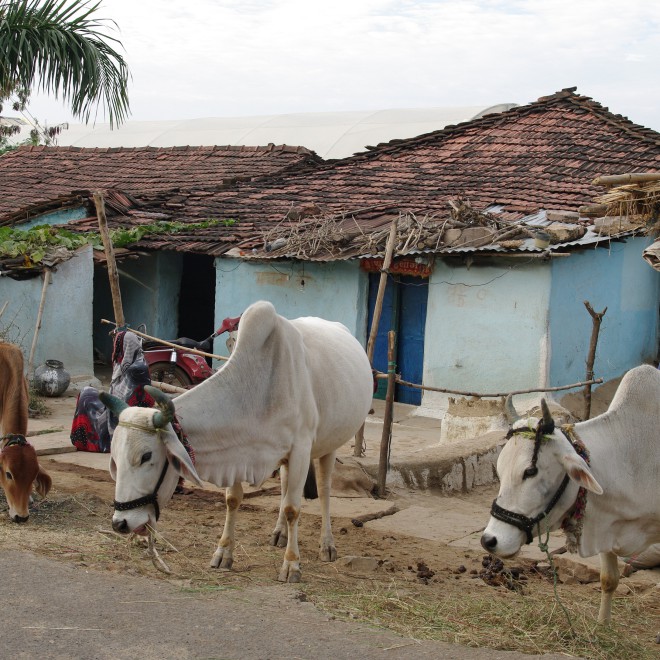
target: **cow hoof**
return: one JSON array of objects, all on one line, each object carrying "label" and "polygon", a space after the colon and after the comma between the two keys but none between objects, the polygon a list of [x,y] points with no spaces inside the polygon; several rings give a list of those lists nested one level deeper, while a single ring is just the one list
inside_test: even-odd
[{"label": "cow hoof", "polygon": [[270,541],[270,546],[284,548],[287,546],[288,540],[287,536],[281,532],[276,530],[271,536]]},{"label": "cow hoof", "polygon": [[336,561],[337,557],[337,552],[335,546],[331,546],[327,547],[321,547],[319,554],[319,560],[326,562],[332,562]]},{"label": "cow hoof", "polygon": [[214,568],[222,570],[231,570],[233,563],[233,558],[230,556],[224,556],[222,552],[218,550],[213,556],[209,565],[210,568]]},{"label": "cow hoof", "polygon": [[301,572],[299,569],[291,570],[283,568],[280,573],[278,577],[278,581],[285,583],[297,583],[301,582]]}]

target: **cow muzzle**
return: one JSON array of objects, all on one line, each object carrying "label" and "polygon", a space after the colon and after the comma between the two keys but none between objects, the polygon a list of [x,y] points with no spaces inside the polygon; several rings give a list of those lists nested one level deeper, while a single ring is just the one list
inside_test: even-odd
[{"label": "cow muzzle", "polygon": [[19,514],[13,514],[15,515],[10,515],[10,518],[13,522],[18,523],[24,523],[28,521],[29,519],[29,514],[25,516],[17,515]]}]

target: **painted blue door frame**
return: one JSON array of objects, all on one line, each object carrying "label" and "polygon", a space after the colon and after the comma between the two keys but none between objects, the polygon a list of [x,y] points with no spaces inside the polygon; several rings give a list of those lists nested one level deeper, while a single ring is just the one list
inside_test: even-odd
[{"label": "painted blue door frame", "polygon": [[[419,277],[392,275],[388,277],[379,326],[375,344],[373,365],[378,371],[387,372],[387,335],[390,330],[395,330],[397,334],[396,359],[398,372],[404,380],[414,383],[421,383],[423,372],[424,338],[428,292],[428,280]],[[421,389],[398,385],[395,394],[395,401],[417,405],[421,404]],[[380,276],[376,272],[369,275],[369,304],[368,327],[370,332]],[[376,397],[385,398],[385,380],[380,380]]]}]

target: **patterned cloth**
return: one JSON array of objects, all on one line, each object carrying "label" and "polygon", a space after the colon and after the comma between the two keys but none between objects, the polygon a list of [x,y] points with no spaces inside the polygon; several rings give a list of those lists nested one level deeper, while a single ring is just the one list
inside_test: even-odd
[{"label": "patterned cloth", "polygon": [[[130,407],[154,407],[156,401],[143,387],[151,383],[148,368],[142,350],[141,338],[129,331],[116,332],[112,356],[113,372],[109,392],[115,396],[124,400]],[[78,396],[70,437],[73,445],[80,451],[108,453],[110,450],[112,437],[118,421],[115,415],[100,401],[98,389],[91,387],[85,387]],[[172,422],[173,430],[195,464],[195,453],[176,417]],[[184,492],[182,479],[180,477],[176,492]]]},{"label": "patterned cloth", "polygon": [[[129,331],[116,332],[113,344],[112,362],[113,370],[109,393],[135,406],[151,407],[155,401],[144,391],[144,385],[150,384],[149,371],[142,351],[141,338]],[[117,417],[103,405],[99,398],[97,388],[85,387],[78,396],[70,437],[73,445],[80,451],[97,452],[109,452],[112,435],[117,424]]]}]

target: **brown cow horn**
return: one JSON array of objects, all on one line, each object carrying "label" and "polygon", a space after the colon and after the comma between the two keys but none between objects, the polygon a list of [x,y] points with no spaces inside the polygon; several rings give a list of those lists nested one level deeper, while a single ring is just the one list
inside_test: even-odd
[{"label": "brown cow horn", "polygon": [[118,418],[122,411],[129,407],[127,403],[121,399],[111,394],[104,392],[99,392],[99,398],[104,405],[109,409],[110,409]]},{"label": "brown cow horn", "polygon": [[174,405],[169,397],[156,388],[146,385],[145,389],[154,399],[159,410],[153,417],[153,424],[155,428],[163,428],[173,420],[175,411]]}]

